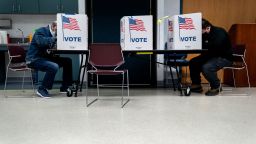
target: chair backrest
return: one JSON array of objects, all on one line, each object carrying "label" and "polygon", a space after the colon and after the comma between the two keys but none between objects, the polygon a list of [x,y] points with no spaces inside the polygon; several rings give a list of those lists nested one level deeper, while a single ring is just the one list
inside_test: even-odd
[{"label": "chair backrest", "polygon": [[233,53],[234,61],[239,62],[243,62],[245,57],[246,51],[245,45],[235,45],[233,46],[232,47]]},{"label": "chair backrest", "polygon": [[233,49],[233,54],[236,55],[246,56],[245,55],[246,50],[245,45],[234,45],[232,51]]},{"label": "chair backrest", "polygon": [[20,46],[8,46],[8,52],[10,57],[11,63],[21,63],[25,62],[26,52],[24,48]]},{"label": "chair backrest", "polygon": [[89,46],[89,61],[88,61],[92,66],[97,67],[116,67],[122,65],[124,62],[124,60],[122,52],[121,46],[116,44],[98,43],[94,43]]}]

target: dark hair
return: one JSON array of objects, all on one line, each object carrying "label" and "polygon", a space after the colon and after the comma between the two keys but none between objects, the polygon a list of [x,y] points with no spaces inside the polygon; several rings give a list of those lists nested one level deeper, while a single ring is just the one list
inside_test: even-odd
[{"label": "dark hair", "polygon": [[211,28],[212,25],[209,21],[203,18],[202,21],[202,29],[204,29],[210,26]]}]

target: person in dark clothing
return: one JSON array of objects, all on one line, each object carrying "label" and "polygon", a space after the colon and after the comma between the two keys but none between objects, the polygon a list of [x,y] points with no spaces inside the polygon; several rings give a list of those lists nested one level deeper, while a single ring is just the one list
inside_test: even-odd
[{"label": "person in dark clothing", "polygon": [[191,91],[194,92],[202,92],[203,90],[201,84],[201,80],[200,73],[202,72],[203,75],[210,84],[211,89],[206,92],[205,95],[208,96],[214,96],[218,94],[219,94],[220,90],[222,90],[220,87],[220,80],[219,80],[216,72],[224,67],[232,65],[232,50],[231,43],[229,39],[228,33],[222,28],[214,26],[208,21],[206,19],[202,19],[202,47],[203,49],[207,49],[207,51],[196,57],[190,60],[190,65],[189,63],[191,82],[192,80]]},{"label": "person in dark clothing", "polygon": [[72,79],[72,60],[69,58],[65,57],[61,57],[57,55],[55,55],[49,52],[48,49],[56,48],[56,44],[57,38],[56,39],[57,26],[56,22],[53,22],[46,27],[42,27],[36,30],[36,32],[35,32],[26,56],[26,62],[28,66],[29,67],[37,71],[41,71],[46,72],[41,85],[39,86],[37,90],[37,94],[41,97],[47,98],[50,97],[48,90],[52,89],[52,88],[54,81],[55,76],[57,72],[60,67],[63,67],[63,78],[62,85],[60,88],[60,92],[67,92],[68,88],[72,85],[73,80]]}]

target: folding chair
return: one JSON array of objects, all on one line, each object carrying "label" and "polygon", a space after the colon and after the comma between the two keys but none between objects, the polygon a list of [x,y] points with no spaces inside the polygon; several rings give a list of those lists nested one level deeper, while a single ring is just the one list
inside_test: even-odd
[{"label": "folding chair", "polygon": [[33,90],[34,92],[34,86],[32,76],[31,68],[28,68],[26,64],[25,58],[26,54],[26,52],[23,47],[17,46],[8,46],[8,53],[9,61],[7,65],[6,72],[6,76],[4,89],[4,93],[5,97],[9,97],[6,94],[6,89],[8,81],[8,75],[9,71],[18,72],[23,72],[22,83],[22,90],[24,93],[24,84],[26,71],[30,73],[30,78]]},{"label": "folding chair", "polygon": [[[237,70],[245,70],[246,72],[247,79],[248,85],[249,90],[251,86],[250,87],[250,82],[248,70],[247,64],[245,60],[246,52],[246,50],[245,45],[234,45],[232,51],[233,49],[233,64],[231,66],[227,67],[223,67],[223,69],[230,69],[232,70],[233,82],[235,89],[236,87],[236,82],[235,75],[234,71]],[[241,94],[235,93],[237,94],[231,94],[234,95],[249,95],[245,93],[243,94]],[[228,90],[227,88],[226,90]]]},{"label": "folding chair", "polygon": [[[187,54],[174,54],[176,53],[172,54],[165,55],[165,65],[169,66],[171,78],[174,91],[176,91],[176,85],[174,81],[174,78],[172,70],[173,67],[176,71],[177,77],[177,87],[179,91],[180,89],[181,95],[183,95],[182,90],[184,90],[184,95],[189,96],[190,94],[190,89],[188,89],[189,87],[183,85],[182,82],[182,67],[186,67],[185,78],[185,83],[187,80],[187,66],[189,65],[189,61],[187,59],[186,61]],[[185,85],[187,85],[186,82]]]},{"label": "folding chair", "polygon": [[[95,74],[97,79],[97,98],[89,102],[88,89],[88,83],[87,81],[86,88],[86,101],[87,107],[96,101],[99,97],[99,88],[102,87],[120,87],[120,85],[106,84],[99,84],[99,75],[106,75],[110,76],[117,75],[122,75],[122,83],[121,87],[122,87],[121,107],[123,108],[129,101],[129,79],[128,70],[126,69],[121,69],[120,66],[125,63],[124,62],[123,54],[120,46],[117,46],[109,44],[99,43],[101,44],[91,44],[89,48],[89,52],[88,63],[92,66],[92,70],[87,70],[87,75],[90,74]],[[124,101],[123,90],[125,86],[127,89],[127,99],[128,100]],[[126,75],[126,85],[125,82],[125,73]]]}]

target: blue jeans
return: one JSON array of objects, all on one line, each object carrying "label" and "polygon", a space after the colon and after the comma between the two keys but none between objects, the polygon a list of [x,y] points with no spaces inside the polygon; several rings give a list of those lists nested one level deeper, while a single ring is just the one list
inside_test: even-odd
[{"label": "blue jeans", "polygon": [[217,57],[211,58],[210,59],[205,55],[200,55],[190,60],[189,69],[190,67],[190,75],[192,83],[193,84],[201,84],[201,80],[200,73],[202,72],[203,75],[210,84],[211,88],[214,89],[219,88],[220,84],[220,80],[218,79],[217,72],[218,71],[224,67],[233,65],[232,64],[232,61],[226,59],[221,57]]},{"label": "blue jeans", "polygon": [[66,87],[71,86],[73,81],[72,78],[72,61],[70,58],[60,57],[53,57],[51,58],[41,58],[34,61],[29,64],[28,66],[36,70],[46,72],[44,77],[42,83],[41,87],[48,89],[52,89],[53,84],[54,82],[55,76],[60,67],[63,67],[63,76],[62,74],[63,79],[62,83],[62,87]]}]

